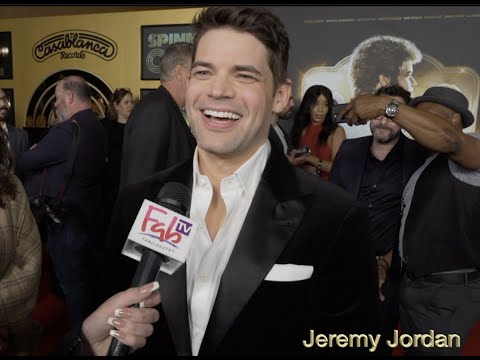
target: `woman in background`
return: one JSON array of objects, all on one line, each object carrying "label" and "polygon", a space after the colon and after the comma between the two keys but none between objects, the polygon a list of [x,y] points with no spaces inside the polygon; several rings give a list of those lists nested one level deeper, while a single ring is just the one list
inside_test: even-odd
[{"label": "woman in background", "polygon": [[134,106],[133,96],[130,90],[126,88],[119,88],[113,93],[107,113],[107,117],[101,121],[107,131],[108,146],[105,175],[104,190],[105,224],[107,231],[109,224],[112,210],[118,194],[119,188],[121,166],[123,145],[123,138],[125,125]]},{"label": "woman in background", "polygon": [[37,225],[30,209],[28,199],[22,184],[12,171],[13,157],[3,136],[0,136],[0,355],[35,355],[35,343],[39,334],[39,328],[31,317],[33,308],[36,304],[41,275],[42,246]]},{"label": "woman in background", "polygon": [[307,171],[317,175],[327,182],[333,161],[341,144],[346,137],[344,129],[333,121],[332,113],[333,103],[333,98],[331,90],[324,86],[320,85],[314,85],[307,90],[303,98],[300,106],[295,118],[291,133],[294,150],[307,146],[311,152],[305,155],[299,157],[295,157],[295,150],[289,153],[289,158],[292,164],[303,167]]}]

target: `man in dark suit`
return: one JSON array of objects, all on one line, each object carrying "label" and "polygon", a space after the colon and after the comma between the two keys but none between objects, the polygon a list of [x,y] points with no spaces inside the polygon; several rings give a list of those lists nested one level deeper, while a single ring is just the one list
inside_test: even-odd
[{"label": "man in dark suit", "polygon": [[185,95],[191,64],[192,44],[180,42],[169,46],[160,60],[160,74],[161,86],[157,89],[148,93],[134,108],[125,127],[121,170],[120,187],[141,181],[157,172],[161,171],[192,157],[196,144],[188,125],[188,120],[182,112],[185,102]]},{"label": "man in dark suit", "polygon": [[[287,120],[291,117],[294,104],[293,96],[289,95],[289,100],[285,108],[278,113],[274,113],[272,119],[272,127],[269,132],[269,140],[283,152],[287,154],[289,149],[291,148],[291,140],[288,134],[285,130],[279,123],[279,119]],[[289,79],[287,81],[291,86],[291,80]]]},{"label": "man in dark suit", "polygon": [[[115,291],[128,288],[137,264],[119,254],[143,198],[154,199],[166,182],[178,181],[193,189],[189,216],[201,225],[194,238],[185,265],[172,275],[158,274],[158,284],[144,286],[142,296],[137,287],[111,297],[82,324],[83,335],[75,344],[86,342],[91,352],[98,355],[105,353],[112,336],[137,349],[138,354],[157,355],[161,353],[185,355],[236,354],[314,354],[320,351],[369,352],[363,343],[344,348],[337,342],[314,341],[335,334],[373,334],[376,330],[371,327],[376,310],[377,289],[375,259],[366,242],[368,218],[366,209],[344,191],[291,166],[285,156],[267,140],[273,113],[286,107],[290,92],[287,76],[289,41],[286,29],[278,17],[261,8],[211,7],[203,10],[194,20],[196,33],[191,77],[187,91],[187,110],[198,144],[194,158],[129,187],[120,194],[112,222],[112,239],[116,240],[114,266],[115,276],[109,278]],[[145,338],[151,334],[151,324],[159,319],[152,337],[145,346]],[[143,300],[143,308],[126,308],[131,304]],[[161,292],[161,307],[154,309],[160,300]]]},{"label": "man in dark suit", "polygon": [[[25,172],[25,187],[30,198],[42,193],[52,197],[60,196],[68,213],[61,223],[48,223],[47,247],[55,274],[65,295],[70,324],[78,323],[96,305],[94,283],[95,276],[92,252],[100,229],[101,189],[106,151],[106,135],[105,130],[91,108],[90,87],[81,77],[69,76],[59,82],[55,90],[55,105],[58,122],[39,143],[21,155],[19,163],[21,170]],[[76,127],[74,119],[78,125],[78,146],[71,177],[67,179],[65,175],[74,144]]]},{"label": "man in dark suit", "polygon": [[[398,238],[400,223],[400,211],[402,192],[408,180],[415,170],[422,165],[426,157],[426,151],[415,142],[404,136],[399,126],[383,115],[369,121],[372,136],[344,140],[333,163],[329,181],[340,186],[367,205],[369,210],[370,232],[369,240],[374,248],[378,264],[380,311],[379,319],[382,338],[377,354],[390,355],[393,350],[384,342],[392,337],[399,321],[399,311],[398,292],[401,278],[400,263],[398,255]],[[397,84],[377,89],[374,95],[386,95],[396,100],[400,103],[407,104],[410,100],[410,93]]]},{"label": "man in dark suit", "polygon": [[10,112],[10,103],[8,98],[2,89],[0,87],[0,126],[6,136],[8,143],[9,148],[14,156],[15,162],[15,174],[23,181],[23,177],[19,170],[18,165],[18,161],[20,154],[28,149],[29,145],[28,133],[23,129],[17,128],[6,121]]}]

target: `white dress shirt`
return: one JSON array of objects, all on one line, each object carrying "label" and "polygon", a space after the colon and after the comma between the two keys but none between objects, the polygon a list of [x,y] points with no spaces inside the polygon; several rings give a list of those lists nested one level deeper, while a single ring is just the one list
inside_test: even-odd
[{"label": "white dress shirt", "polygon": [[283,132],[279,126],[277,122],[276,124],[272,125],[274,129],[281,141],[283,146],[285,156],[287,154],[288,150],[288,146],[286,141],[285,136]]},{"label": "white dress shirt", "polygon": [[226,207],[226,217],[214,240],[211,239],[205,224],[205,218],[212,199],[213,189],[207,176],[200,174],[198,164],[198,149],[195,150],[193,162],[193,185],[190,218],[198,222],[200,226],[193,240],[186,263],[187,279],[187,295],[192,352],[194,356],[198,354],[215,301],[222,275],[232,252],[264,170],[271,148],[268,139],[251,158],[246,162],[232,175],[222,179],[220,186],[220,192]]}]

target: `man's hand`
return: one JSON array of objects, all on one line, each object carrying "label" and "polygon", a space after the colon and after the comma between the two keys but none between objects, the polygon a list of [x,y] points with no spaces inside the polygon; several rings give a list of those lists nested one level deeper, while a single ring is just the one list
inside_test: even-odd
[{"label": "man's hand", "polygon": [[344,109],[339,113],[338,117],[341,118],[345,117],[349,125],[359,125],[366,124],[370,120],[384,114],[386,106],[391,102],[392,98],[387,96],[366,94],[358,96],[351,100]]},{"label": "man's hand", "polygon": [[291,152],[287,154],[287,156],[289,160],[292,165],[297,166],[303,165],[309,155],[308,153],[298,157],[295,157],[296,151],[298,150],[292,150]]},{"label": "man's hand", "polygon": [[[160,303],[160,295],[158,282],[153,282],[140,287],[130,288],[111,297],[107,300],[84,321],[82,325],[82,334],[93,355],[106,355],[113,335],[123,343],[133,348],[137,349],[145,346],[146,340],[153,332],[153,324],[159,320],[159,312],[154,307]],[[141,308],[129,308],[130,305],[141,303]]]}]

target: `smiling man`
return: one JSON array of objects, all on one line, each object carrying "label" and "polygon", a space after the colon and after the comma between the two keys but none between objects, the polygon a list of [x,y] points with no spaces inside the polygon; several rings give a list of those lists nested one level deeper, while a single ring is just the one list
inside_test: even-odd
[{"label": "smiling man", "polygon": [[[153,338],[145,341],[152,331],[151,323],[159,319],[157,309],[129,309],[127,318],[115,309],[133,304],[132,290],[113,296],[83,323],[83,337],[95,354],[104,354],[111,334],[143,355],[173,354],[182,355],[245,354],[308,354],[317,351],[357,351],[357,348],[307,348],[302,343],[312,328],[327,333],[372,333],[372,319],[376,311],[376,271],[373,253],[366,244],[368,218],[366,210],[349,195],[332,185],[318,181],[315,176],[293,168],[280,150],[269,144],[268,135],[274,112],[280,112],[289,100],[290,91],[287,76],[289,41],[285,27],[275,15],[260,8],[212,7],[203,10],[194,20],[196,33],[191,77],[187,90],[186,102],[189,119],[198,144],[193,159],[156,175],[144,182],[126,187],[119,197],[111,238],[116,247],[111,253],[118,254],[109,268],[114,270],[112,293],[128,288],[137,264],[119,253],[144,198],[153,199],[167,182],[178,181],[193,189],[189,217],[198,222],[200,227],[193,240],[186,263],[172,276],[158,273],[161,299],[160,321],[156,323]],[[149,306],[159,301],[150,301]]]}]

